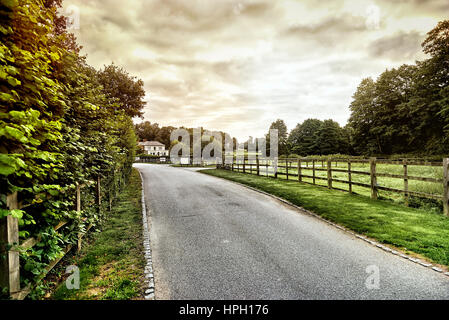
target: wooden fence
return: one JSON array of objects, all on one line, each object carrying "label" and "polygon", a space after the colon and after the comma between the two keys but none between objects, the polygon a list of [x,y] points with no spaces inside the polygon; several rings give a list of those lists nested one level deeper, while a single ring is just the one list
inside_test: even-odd
[{"label": "wooden fence", "polygon": [[[4,257],[0,259],[0,287],[7,288],[11,299],[22,300],[31,292],[34,284],[30,284],[24,288],[20,288],[20,269],[19,256],[21,251],[27,250],[39,243],[40,239],[32,237],[19,242],[19,228],[18,219],[8,215],[6,218],[0,219],[0,254]],[[22,205],[17,192],[7,196],[7,206],[8,210],[23,209],[31,205]],[[49,263],[44,272],[42,278],[59,263],[59,262],[73,247],[71,244],[64,248],[62,255]],[[102,197],[101,190],[101,179],[99,176],[95,182],[95,203],[98,208],[100,214]],[[75,196],[74,209],[79,212],[82,210],[81,191],[86,185],[77,185],[75,192]],[[111,210],[112,202],[113,197],[117,196],[119,190],[123,184],[123,180],[119,175],[117,188],[114,177],[114,191],[110,190],[108,195],[109,205],[109,210]],[[83,236],[91,229],[92,225],[89,225],[85,232],[79,234],[76,247],[78,251],[81,249]],[[54,228],[55,232],[68,224],[68,221],[60,221]]]},{"label": "wooden fence", "polygon": [[[441,161],[433,161],[411,160],[407,159],[401,160],[391,160],[371,158],[369,159],[350,159],[332,158],[322,159],[314,158],[272,159],[255,157],[255,159],[232,159],[232,163],[216,166],[220,168],[245,173],[253,174],[275,178],[282,176],[287,180],[295,180],[299,182],[305,182],[304,178],[310,179],[315,186],[317,180],[321,180],[326,181],[328,189],[336,189],[353,193],[353,186],[357,186],[370,189],[372,199],[377,199],[379,190],[403,194],[407,205],[410,196],[441,200],[443,204],[444,215],[449,216],[449,158],[446,158]],[[409,180],[421,181],[442,184],[442,194],[435,194],[409,190]],[[441,167],[442,178],[426,177],[409,175],[409,166]],[[377,181],[379,177],[384,177],[403,180],[403,189],[398,189],[379,185]],[[403,174],[397,174],[378,172],[376,169],[378,164],[399,165],[403,167]],[[354,175],[360,175],[369,176],[370,184],[354,181]],[[369,171],[353,170],[353,164],[364,164],[369,165]],[[332,173],[343,173],[347,174],[347,180],[334,178]],[[333,182],[343,183],[348,185],[348,189],[336,188],[333,184]],[[325,177],[317,175],[318,172],[326,172]],[[224,163],[224,159],[220,162]]]}]

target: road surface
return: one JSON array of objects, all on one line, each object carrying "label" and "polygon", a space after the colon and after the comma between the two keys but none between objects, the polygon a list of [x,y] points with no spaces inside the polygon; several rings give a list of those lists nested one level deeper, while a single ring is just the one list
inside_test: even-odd
[{"label": "road surface", "polygon": [[156,294],[156,299],[449,299],[449,277],[384,251],[305,213],[289,207],[272,198],[231,182],[199,173],[192,169],[171,167],[166,165],[134,164],[143,173],[146,201],[151,222],[151,238]]}]

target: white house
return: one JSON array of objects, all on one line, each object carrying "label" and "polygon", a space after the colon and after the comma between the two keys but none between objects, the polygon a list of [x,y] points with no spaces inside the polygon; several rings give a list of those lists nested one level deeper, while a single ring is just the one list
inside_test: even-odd
[{"label": "white house", "polygon": [[142,141],[144,142],[139,142],[139,146],[143,149],[144,153],[145,154],[165,157],[169,156],[169,150],[165,150],[165,145],[157,141]]}]

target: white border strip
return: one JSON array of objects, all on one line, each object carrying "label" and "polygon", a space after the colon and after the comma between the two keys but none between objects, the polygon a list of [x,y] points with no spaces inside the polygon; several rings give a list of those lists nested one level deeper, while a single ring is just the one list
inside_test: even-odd
[{"label": "white border strip", "polygon": [[155,300],[155,289],[153,268],[152,259],[152,255],[150,241],[150,235],[147,214],[145,198],[144,180],[141,172],[137,169],[139,172],[141,178],[142,188],[142,212],[143,234],[143,243],[146,263],[144,272],[145,278],[145,300]]}]

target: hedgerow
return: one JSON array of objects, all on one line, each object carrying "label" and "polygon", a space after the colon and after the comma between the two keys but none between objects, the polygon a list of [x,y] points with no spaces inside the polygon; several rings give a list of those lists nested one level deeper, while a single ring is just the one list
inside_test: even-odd
[{"label": "hedgerow", "polygon": [[[80,233],[85,232],[88,225],[92,225],[94,229],[99,229],[107,211],[106,208],[130,173],[136,149],[136,138],[131,117],[137,112],[128,106],[123,109],[119,97],[120,91],[105,90],[103,84],[109,82],[108,73],[100,72],[89,66],[81,55],[72,35],[66,31],[66,20],[58,16],[57,11],[60,1],[26,0],[0,0],[0,135],[0,218],[10,215],[18,218],[21,241],[32,236],[40,241],[31,249],[21,252],[21,287],[37,282],[42,278],[46,266],[54,259],[60,257],[68,244],[75,244]],[[20,210],[8,210],[6,206],[6,196],[17,191],[20,203],[26,208]],[[101,182],[102,203],[99,208],[94,204],[94,183],[100,175]],[[86,185],[82,190],[82,212],[77,212],[74,207],[76,185]],[[54,227],[61,221],[69,221],[64,227],[55,232]],[[124,74],[125,79],[134,81],[142,90],[143,83]],[[143,107],[141,91],[137,111]]]}]

